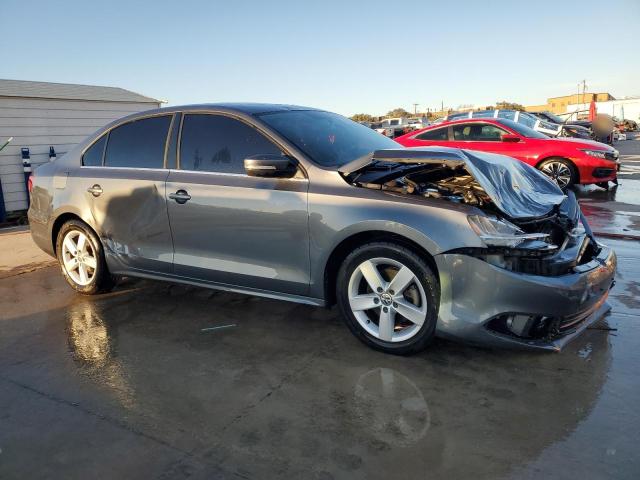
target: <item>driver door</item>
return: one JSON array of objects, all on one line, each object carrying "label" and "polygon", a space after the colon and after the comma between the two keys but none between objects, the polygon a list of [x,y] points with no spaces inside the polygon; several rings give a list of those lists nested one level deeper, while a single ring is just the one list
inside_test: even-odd
[{"label": "driver door", "polygon": [[220,114],[200,113],[186,113],[183,118],[177,169],[170,171],[166,186],[167,202],[174,247],[174,274],[194,280],[300,295],[308,294],[310,272],[307,197],[308,181],[301,172],[292,178],[261,178],[248,176],[244,169],[244,159],[254,155],[283,153],[279,147],[252,126],[236,118]]}]

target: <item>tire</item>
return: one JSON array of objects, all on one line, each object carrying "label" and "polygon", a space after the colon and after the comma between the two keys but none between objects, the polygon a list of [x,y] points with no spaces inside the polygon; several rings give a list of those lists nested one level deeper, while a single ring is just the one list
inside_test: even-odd
[{"label": "tire", "polygon": [[[427,263],[411,250],[396,243],[374,242],[359,247],[346,257],[339,270],[336,285],[336,296],[338,305],[347,325],[353,334],[365,344],[377,350],[398,355],[409,355],[424,350],[434,337],[439,305],[440,294],[437,277]],[[393,291],[394,284],[399,291]],[[378,285],[375,289],[371,285]]]},{"label": "tire", "polygon": [[573,163],[568,160],[561,158],[549,158],[538,165],[539,170],[557,184],[560,188],[564,190],[580,182],[577,169]]},{"label": "tire", "polygon": [[[78,220],[71,220],[63,224],[57,235],[56,244],[56,255],[66,281],[76,291],[85,295],[93,295],[109,291],[114,287],[114,281],[106,264],[102,245],[94,231],[86,224]],[[78,253],[78,246],[82,247]],[[72,253],[75,247],[76,254]]]}]

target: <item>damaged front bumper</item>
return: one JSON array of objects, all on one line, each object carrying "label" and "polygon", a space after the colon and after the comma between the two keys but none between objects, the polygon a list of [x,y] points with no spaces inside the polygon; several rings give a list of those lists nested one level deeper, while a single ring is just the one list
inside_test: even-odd
[{"label": "damaged front bumper", "polygon": [[439,336],[453,338],[471,343],[500,347],[511,347],[557,351],[610,310],[607,302],[608,292],[613,285],[616,266],[616,255],[610,248],[600,245],[601,249],[591,261],[574,267],[570,273],[556,276],[545,276],[511,271],[491,264],[479,258],[459,253],[446,253],[435,256],[440,278],[441,298],[438,322],[436,331]]}]

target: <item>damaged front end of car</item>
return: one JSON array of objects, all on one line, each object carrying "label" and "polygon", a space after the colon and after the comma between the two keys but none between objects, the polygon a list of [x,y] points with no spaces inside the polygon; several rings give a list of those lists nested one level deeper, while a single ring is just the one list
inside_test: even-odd
[{"label": "damaged front end of car", "polygon": [[483,344],[524,345],[534,348],[557,350],[588,325],[604,314],[607,294],[613,283],[615,256],[611,250],[596,241],[572,191],[565,195],[556,185],[530,166],[505,156],[446,148],[380,150],[343,167],[341,174],[354,186],[465,204],[471,207],[467,217],[470,227],[482,241],[482,247],[460,247],[436,256],[449,278],[442,278],[442,294],[439,330],[441,334]]}]

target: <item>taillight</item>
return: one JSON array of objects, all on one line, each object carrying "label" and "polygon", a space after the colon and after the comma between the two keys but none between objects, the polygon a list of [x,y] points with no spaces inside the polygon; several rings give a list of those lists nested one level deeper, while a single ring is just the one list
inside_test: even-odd
[{"label": "taillight", "polygon": [[31,193],[33,188],[34,177],[33,172],[28,178],[28,192]]}]

